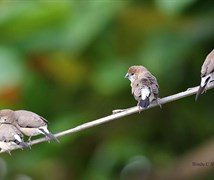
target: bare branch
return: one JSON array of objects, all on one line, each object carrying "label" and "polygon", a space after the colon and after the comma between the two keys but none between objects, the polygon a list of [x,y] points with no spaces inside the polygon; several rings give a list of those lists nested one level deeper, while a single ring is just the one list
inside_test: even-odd
[{"label": "bare branch", "polygon": [[[136,113],[140,112],[139,111],[139,107],[135,106],[136,107],[129,108],[123,111],[101,118],[88,122],[73,128],[55,134],[56,137],[59,137],[85,130],[86,129],[100,125],[123,117],[126,116]],[[197,90],[198,90],[199,86],[196,87],[190,88],[189,87],[186,91],[182,92],[169,96],[162,98],[159,100],[159,104],[152,104],[146,109],[141,109],[140,111],[144,111],[148,109],[153,108],[157,106],[164,104],[181,99],[191,95],[196,94]],[[37,139],[32,141],[31,143],[32,145],[40,143],[49,140],[46,138],[39,138]],[[210,89],[214,88],[214,82],[213,82],[208,85],[207,90]]]}]

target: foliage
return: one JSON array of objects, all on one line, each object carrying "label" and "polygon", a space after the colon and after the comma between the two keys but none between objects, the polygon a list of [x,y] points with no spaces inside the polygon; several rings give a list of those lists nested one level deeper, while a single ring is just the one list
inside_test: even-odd
[{"label": "foliage", "polygon": [[[207,54],[213,49],[214,33],[213,19],[214,14],[212,1],[198,1],[200,0],[178,1],[157,0],[151,1],[108,0],[52,1],[15,1],[5,0],[0,2],[0,109],[25,109],[33,111],[47,118],[50,122],[49,129],[54,133],[74,127],[82,123],[110,114],[113,109],[132,107],[137,104],[131,95],[129,82],[123,78],[129,66],[135,64],[141,64],[145,66],[157,77],[160,87],[160,96],[162,97],[173,94],[199,84],[200,80],[200,68]],[[213,95],[212,90],[201,97],[197,103],[190,97],[170,104],[164,105],[162,109],[153,109],[72,135],[60,138],[61,144],[51,143],[44,143],[33,146],[31,150],[17,151],[12,152],[12,156],[1,154],[0,165],[0,179],[48,179],[57,180],[61,179],[104,180],[123,178],[134,169],[138,168],[144,172],[141,177],[145,177],[150,173],[159,172],[168,167],[183,155],[211,138],[214,130],[211,99]],[[208,174],[206,178],[214,178],[213,174]],[[203,157],[198,157],[199,161],[203,161]]]}]

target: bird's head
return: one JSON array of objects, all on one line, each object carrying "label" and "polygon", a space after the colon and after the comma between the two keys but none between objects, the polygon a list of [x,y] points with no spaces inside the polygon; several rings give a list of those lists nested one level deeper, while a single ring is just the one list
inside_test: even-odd
[{"label": "bird's head", "polygon": [[129,79],[132,83],[135,79],[137,79],[139,75],[144,73],[144,72],[148,70],[143,66],[132,66],[130,67],[129,68],[127,74],[126,73],[125,78]]},{"label": "bird's head", "polygon": [[14,122],[15,120],[15,118],[14,111],[7,109],[3,109],[5,110],[0,110],[0,123],[3,124],[10,124]]}]

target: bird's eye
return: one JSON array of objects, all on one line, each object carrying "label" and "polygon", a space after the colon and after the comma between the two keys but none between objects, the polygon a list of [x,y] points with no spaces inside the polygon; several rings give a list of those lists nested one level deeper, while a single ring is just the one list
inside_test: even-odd
[{"label": "bird's eye", "polygon": [[131,73],[131,76],[135,75],[133,74],[135,73]]}]

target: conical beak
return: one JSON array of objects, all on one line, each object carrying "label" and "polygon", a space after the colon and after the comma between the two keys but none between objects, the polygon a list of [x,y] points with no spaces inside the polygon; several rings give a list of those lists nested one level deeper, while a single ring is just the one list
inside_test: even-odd
[{"label": "conical beak", "polygon": [[127,73],[126,72],[125,78],[129,79],[127,78],[129,78],[129,74]]},{"label": "conical beak", "polygon": [[200,86],[197,92],[195,99],[195,101],[197,101],[200,95],[204,92],[205,86],[202,87]]}]

